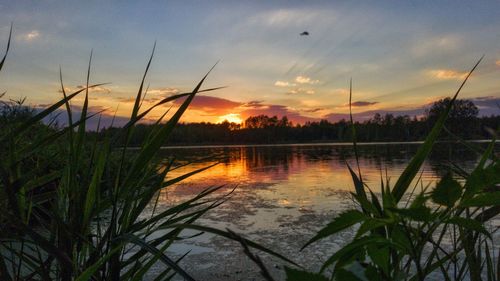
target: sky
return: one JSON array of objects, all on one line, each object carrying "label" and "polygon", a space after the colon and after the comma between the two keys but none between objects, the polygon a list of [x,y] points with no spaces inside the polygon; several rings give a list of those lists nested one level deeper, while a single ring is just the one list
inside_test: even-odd
[{"label": "sky", "polygon": [[[125,120],[129,116],[148,60],[156,41],[156,47],[151,67],[146,79],[148,92],[143,104],[143,109],[161,99],[176,93],[191,91],[210,68],[219,61],[205,82],[204,88],[223,86],[227,88],[198,95],[183,118],[184,122],[220,122],[224,120],[240,122],[251,116],[261,114],[286,116],[295,123],[325,119],[336,121],[348,115],[349,79],[353,79],[353,112],[359,121],[371,117],[375,112],[420,115],[434,101],[454,94],[466,74],[483,54],[484,59],[459,96],[475,101],[482,115],[500,114],[500,1],[190,1],[7,1],[0,1],[0,53],[5,49],[11,23],[13,23],[13,39],[8,57],[0,76],[0,93],[5,91],[4,100],[25,98],[31,106],[43,107],[62,98],[59,71],[61,67],[65,89],[69,92],[77,90],[85,83],[90,54],[93,50],[90,83],[109,83],[91,90],[90,104],[93,111],[104,110],[105,117],[116,116]],[[171,107],[176,108],[180,102],[172,102],[148,114],[148,120],[155,120]],[[83,95],[72,101],[73,108],[78,109],[83,100]],[[306,30],[310,35],[299,35]]]}]

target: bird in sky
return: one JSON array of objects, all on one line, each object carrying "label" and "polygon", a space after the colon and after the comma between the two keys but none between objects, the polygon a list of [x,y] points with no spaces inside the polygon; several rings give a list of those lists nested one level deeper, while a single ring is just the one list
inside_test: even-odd
[{"label": "bird in sky", "polygon": [[300,33],[300,36],[308,36],[309,34],[309,32],[307,31],[303,31],[305,32]]}]

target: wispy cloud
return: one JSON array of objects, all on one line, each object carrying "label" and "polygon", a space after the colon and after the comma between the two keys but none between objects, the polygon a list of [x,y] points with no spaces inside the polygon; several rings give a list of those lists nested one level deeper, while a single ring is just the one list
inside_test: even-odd
[{"label": "wispy cloud", "polygon": [[253,16],[248,19],[247,24],[252,25],[261,25],[273,27],[282,27],[287,28],[291,26],[296,27],[307,25],[305,24],[310,23],[316,22],[320,18],[331,21],[335,20],[337,16],[333,12],[329,11],[316,10],[312,9],[292,9],[278,9],[259,13]]},{"label": "wispy cloud", "polygon": [[449,51],[456,50],[459,46],[463,45],[463,39],[461,35],[455,34],[446,34],[432,37],[421,40],[418,44],[414,44],[412,50],[413,54],[419,56],[423,56],[428,55],[437,51]]},{"label": "wispy cloud", "polygon": [[287,92],[287,94],[295,95],[296,94],[306,94],[311,95],[315,94],[315,91],[310,89],[296,88],[298,89],[293,89]]},{"label": "wispy cloud", "polygon": [[29,32],[21,35],[20,38],[25,41],[32,41],[40,37],[40,32],[37,30],[33,30]]},{"label": "wispy cloud", "polygon": [[274,85],[280,87],[289,87],[297,85],[295,83],[291,83],[286,81],[279,81],[279,80],[275,82]]},{"label": "wispy cloud", "polygon": [[352,102],[352,106],[355,107],[364,107],[374,105],[380,103],[378,102],[361,101],[354,101],[356,102]]},{"label": "wispy cloud", "polygon": [[[111,93],[111,89],[103,86],[96,86],[98,87],[93,87],[89,89],[89,92],[105,94],[107,94]],[[78,89],[83,89],[84,87],[83,85],[79,85],[75,87]]]},{"label": "wispy cloud", "polygon": [[[69,87],[64,87],[64,91],[67,93],[69,93],[73,90]],[[58,89],[58,92],[61,93],[63,92],[62,89]]]},{"label": "wispy cloud", "polygon": [[[111,93],[111,89],[107,87],[101,86],[97,86],[95,87],[89,88],[89,92],[94,93],[107,94]],[[64,91],[68,94],[85,88],[85,86],[81,85],[79,85],[73,88],[71,87],[64,87]],[[59,88],[57,92],[62,93],[62,89]]]},{"label": "wispy cloud", "polygon": [[242,105],[242,108],[260,108],[266,107],[266,105],[262,102],[264,101],[257,100],[253,100],[255,101],[250,101]]},{"label": "wispy cloud", "polygon": [[302,110],[305,112],[311,113],[315,113],[326,109],[322,108],[314,108],[312,109]]},{"label": "wispy cloud", "polygon": [[294,81],[300,84],[316,84],[320,82],[319,80],[315,80],[309,77],[303,76],[297,76]]},{"label": "wispy cloud", "polygon": [[[236,110],[239,106],[243,105],[242,103],[222,98],[207,96],[196,96],[191,103],[189,107],[190,109],[202,111],[208,115],[215,116],[226,114],[233,113],[232,111]],[[184,102],[185,98],[181,98],[174,101],[174,105],[179,105]]]},{"label": "wispy cloud", "polygon": [[165,97],[170,95],[177,94],[181,91],[180,90],[176,88],[166,87],[164,87],[162,88],[148,89],[148,95],[156,95]]},{"label": "wispy cloud", "polygon": [[438,69],[436,70],[432,70],[428,71],[428,75],[438,79],[445,80],[455,79],[460,80],[464,79],[467,75],[469,73],[465,72],[462,72],[454,70],[446,69]]}]

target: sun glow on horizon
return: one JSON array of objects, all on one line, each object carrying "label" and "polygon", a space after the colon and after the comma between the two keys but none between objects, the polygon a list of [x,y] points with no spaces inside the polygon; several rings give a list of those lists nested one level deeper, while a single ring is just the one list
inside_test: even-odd
[{"label": "sun glow on horizon", "polygon": [[242,124],[243,122],[244,121],[240,118],[240,114],[235,113],[231,113],[219,117],[217,123],[221,123],[225,121],[232,123]]}]

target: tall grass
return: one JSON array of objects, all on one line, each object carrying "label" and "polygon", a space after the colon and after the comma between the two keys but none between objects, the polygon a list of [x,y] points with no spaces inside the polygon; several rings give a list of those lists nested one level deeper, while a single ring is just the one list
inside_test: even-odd
[{"label": "tall grass", "polygon": [[[379,196],[364,181],[358,165],[357,172],[348,166],[355,188],[352,195],[358,206],[342,213],[307,242],[304,247],[350,228],[356,232],[351,242],[326,259],[319,272],[308,272],[284,256],[248,240],[229,230],[225,231],[194,224],[200,216],[223,203],[232,192],[214,196],[223,186],[209,187],[190,200],[160,211],[156,209],[160,191],[210,167],[205,167],[170,179],[173,160],[163,161],[154,157],[197,93],[216,90],[201,88],[211,69],[190,92],[170,96],[147,108],[141,107],[145,94],[144,85],[154,53],[154,47],[139,86],[131,116],[125,126],[115,134],[106,136],[103,140],[90,139],[86,131],[87,120],[97,117],[89,111],[89,89],[101,85],[90,83],[92,53],[89,62],[85,88],[66,94],[61,71],[60,80],[63,97],[51,106],[37,113],[27,110],[21,103],[4,103],[1,113],[0,160],[0,280],[142,280],[155,264],[163,263],[165,268],[152,277],[148,275],[152,280],[171,280],[176,274],[187,280],[195,280],[178,264],[189,252],[176,259],[166,254],[168,249],[176,241],[188,238],[180,233],[188,228],[193,236],[209,232],[240,242],[244,251],[259,267],[265,280],[274,280],[265,264],[250,248],[264,251],[296,266],[285,268],[287,280],[422,280],[436,274],[443,280],[500,280],[500,256],[493,240],[495,229],[488,228],[488,223],[500,214],[500,163],[494,152],[495,141],[484,151],[474,170],[470,173],[458,167],[450,167],[450,174],[442,178],[435,187],[423,186],[418,177],[419,170],[444,127],[446,119],[460,91],[481,60],[477,62],[440,116],[426,140],[393,186],[388,179],[381,179]],[[166,121],[167,112],[157,120],[155,128],[145,139],[138,150],[130,152],[128,145],[136,124],[153,110],[179,98],[186,98]],[[64,106],[68,121],[67,127],[58,129],[45,126],[40,122]],[[84,94],[81,116],[74,121],[70,101]],[[7,49],[0,63],[1,72],[10,47],[10,34]],[[355,130],[353,126],[355,150],[357,159]],[[126,145],[114,147],[117,140]],[[152,212],[145,212],[152,205]]]},{"label": "tall grass", "polygon": [[[345,211],[323,228],[305,244],[304,248],[313,243],[351,228],[355,233],[353,240],[331,256],[326,258],[319,272],[309,272],[290,268],[286,269],[288,280],[426,280],[431,276],[440,280],[500,280],[500,253],[492,237],[498,229],[489,227],[488,223],[500,214],[500,163],[494,152],[495,139],[491,142],[473,171],[469,173],[458,167],[450,167],[450,173],[439,180],[435,187],[423,186],[418,175],[420,169],[424,161],[429,155],[438,136],[445,126],[445,122],[456,98],[470,76],[479,64],[481,58],[471,70],[435,124],[432,130],[392,187],[389,179],[381,179],[380,186],[381,194],[377,196],[363,180],[359,166],[357,174],[349,165],[348,169],[354,182],[355,190],[352,194],[358,207]],[[357,154],[354,128],[354,149]]]},{"label": "tall grass", "polygon": [[[217,90],[201,88],[210,70],[191,91],[167,97],[148,108],[142,108],[141,103],[145,95],[144,84],[154,53],[154,47],[143,75],[129,120],[120,131],[101,140],[90,139],[86,131],[87,119],[96,118],[96,113],[89,113],[89,90],[101,84],[90,84],[92,53],[89,62],[85,87],[72,93],[66,93],[61,72],[60,81],[63,97],[51,106],[37,113],[29,112],[25,118],[19,118],[19,114],[7,115],[0,137],[0,204],[1,208],[0,225],[0,280],[142,280],[154,264],[163,263],[164,267],[152,280],[170,280],[176,273],[186,280],[195,280],[178,265],[188,252],[176,259],[166,254],[166,250],[176,241],[187,238],[180,235],[184,228],[196,229],[194,235],[209,231],[246,243],[274,255],[280,255],[231,233],[193,224],[200,216],[224,202],[231,192],[213,196],[222,186],[209,187],[190,200],[160,211],[156,209],[160,191],[171,186],[192,175],[210,168],[206,167],[172,178],[169,173],[172,169],[173,160],[163,162],[155,156],[197,93]],[[155,128],[145,139],[139,149],[130,152],[128,144],[136,124],[154,109],[180,98],[185,98],[181,105],[164,121],[167,112],[157,120]],[[66,127],[58,129],[46,127],[40,122],[64,106],[67,115],[68,123]],[[74,119],[70,102],[79,95],[84,96],[80,118]],[[24,108],[21,104],[4,103],[4,112],[16,112]],[[10,46],[10,36],[7,49],[0,65],[0,71],[3,66]],[[113,145],[118,139],[125,144],[121,148]],[[48,169],[47,164],[55,162],[55,167]],[[152,203],[153,211],[145,212]],[[45,128],[45,133],[41,134],[39,128]]]}]

